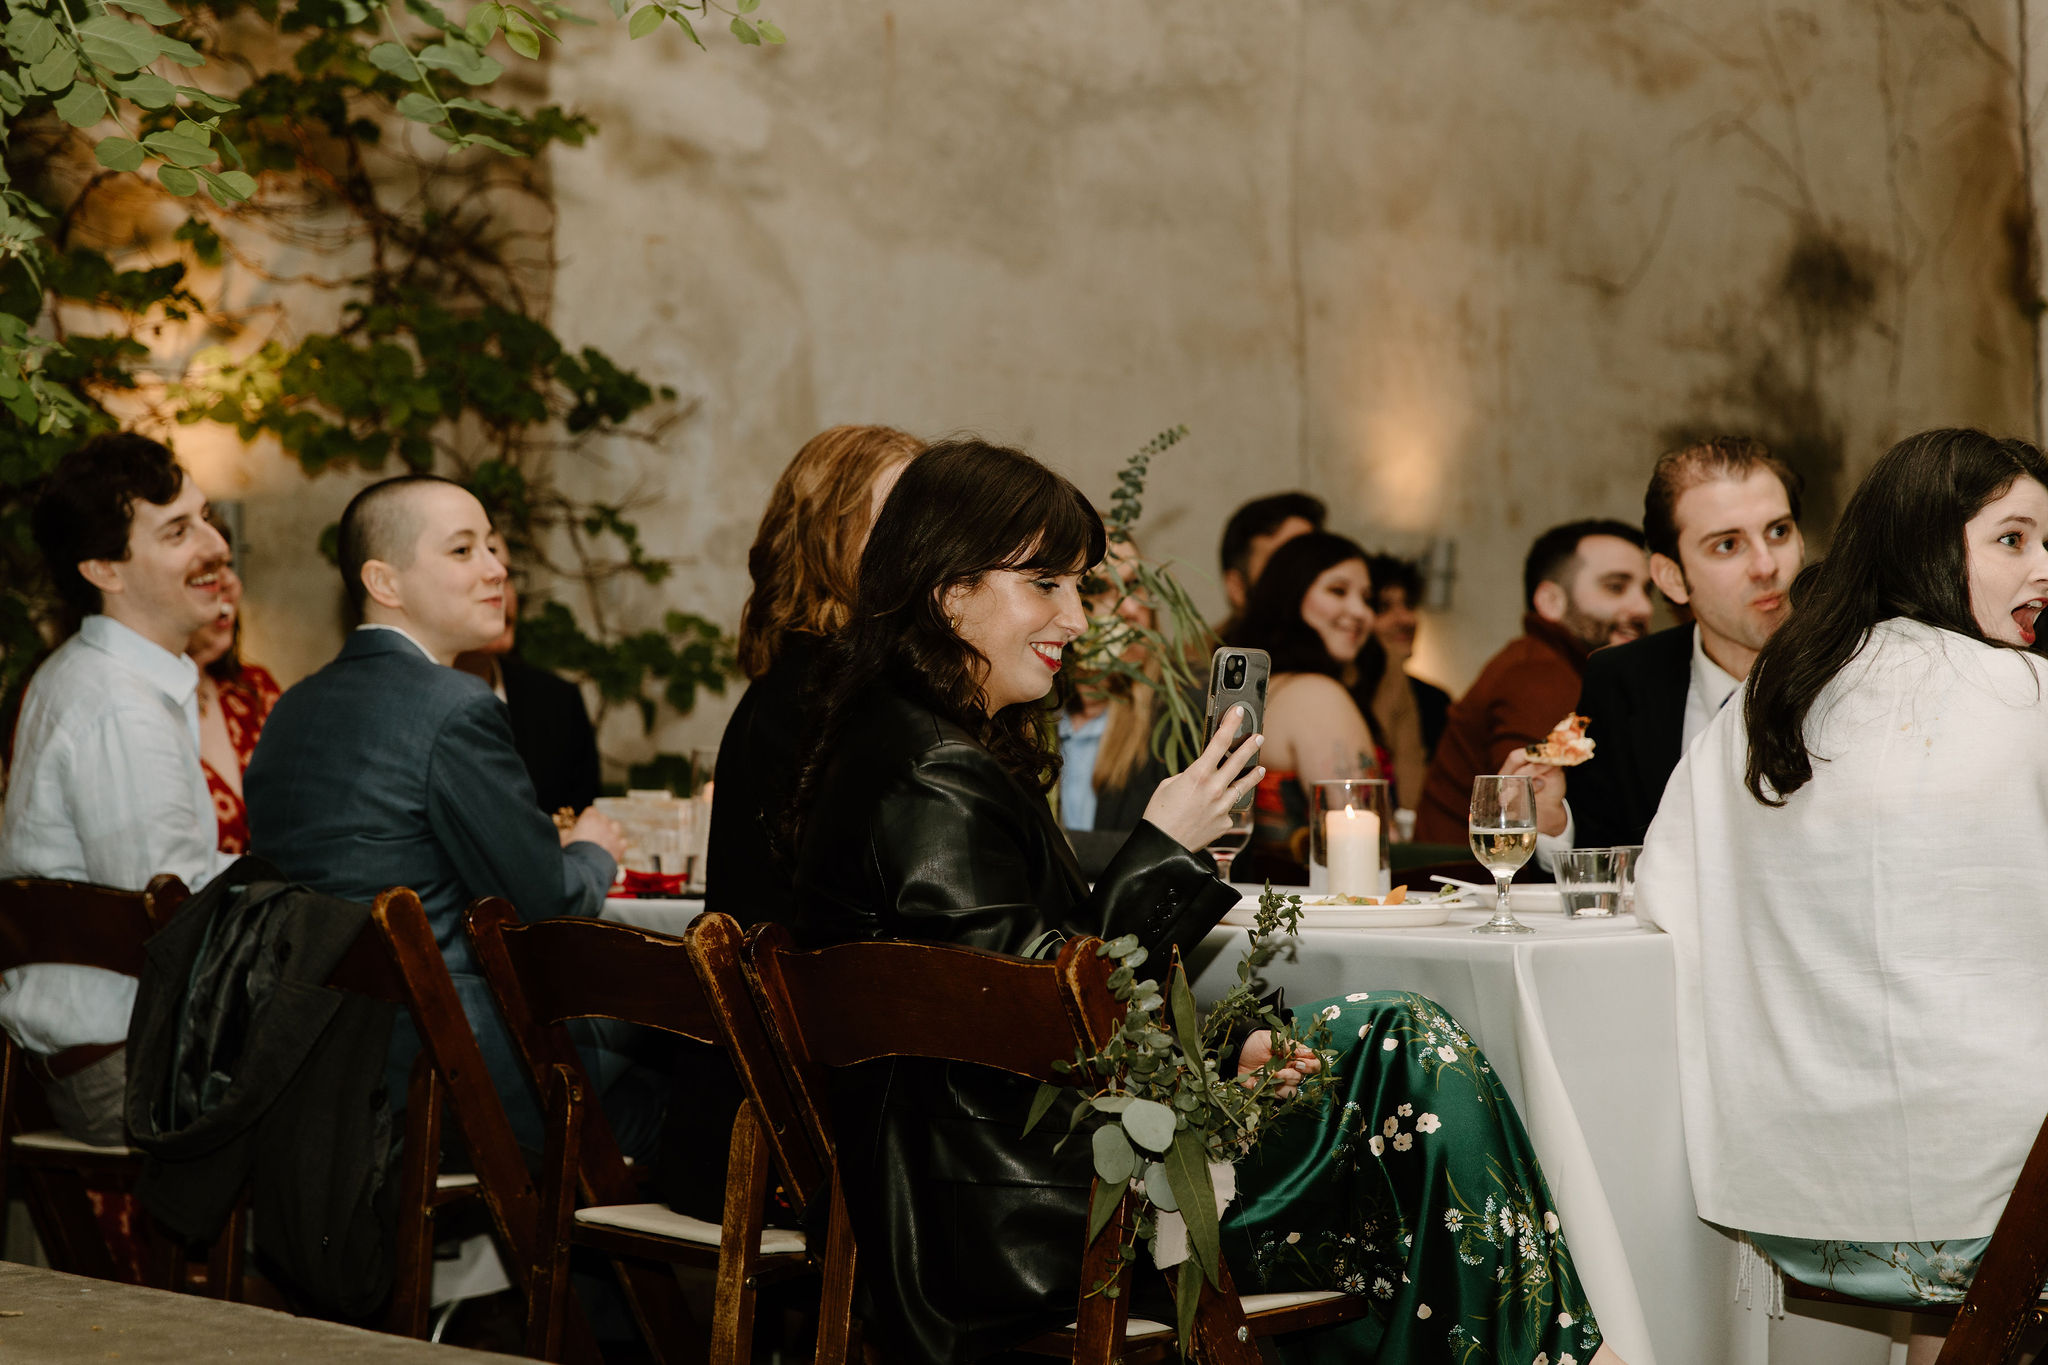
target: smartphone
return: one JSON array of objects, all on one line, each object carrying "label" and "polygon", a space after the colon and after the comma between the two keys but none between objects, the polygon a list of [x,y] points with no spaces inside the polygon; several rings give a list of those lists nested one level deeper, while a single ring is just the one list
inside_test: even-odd
[{"label": "smartphone", "polygon": [[[1232,745],[1261,730],[1270,670],[1270,656],[1263,650],[1222,646],[1213,652],[1204,731],[1205,741],[1212,739],[1233,705],[1243,709]],[[1249,809],[1254,794],[1248,790],[1233,808],[1240,811]],[[1244,767],[1248,768],[1260,761],[1256,753]]]}]

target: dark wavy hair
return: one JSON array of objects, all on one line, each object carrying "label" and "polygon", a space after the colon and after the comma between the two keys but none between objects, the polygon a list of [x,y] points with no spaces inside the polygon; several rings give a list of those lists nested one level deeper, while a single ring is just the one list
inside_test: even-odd
[{"label": "dark wavy hair", "polygon": [[1273,673],[1320,673],[1342,681],[1345,663],[1331,656],[1319,632],[1301,617],[1302,604],[1314,582],[1327,570],[1353,560],[1369,562],[1367,551],[1346,537],[1318,530],[1289,540],[1272,553],[1248,597],[1244,613],[1231,633],[1230,645],[1264,650],[1271,656]]},{"label": "dark wavy hair", "polygon": [[62,458],[44,483],[31,514],[32,532],[63,603],[66,630],[75,630],[83,619],[104,609],[101,594],[79,571],[81,561],[126,561],[135,505],[142,500],[161,507],[177,499],[187,475],[163,444],[130,431],[98,434]]},{"label": "dark wavy hair", "polygon": [[1046,735],[1044,704],[1019,703],[986,715],[980,703],[988,659],[955,632],[942,605],[949,588],[973,585],[994,570],[1063,574],[1088,570],[1104,558],[1107,538],[1099,514],[1072,483],[1024,453],[970,438],[934,444],[906,466],[876,521],[860,564],[851,619],[834,642],[829,686],[820,702],[815,742],[801,777],[795,815],[799,823],[854,699],[873,682],[884,679],[972,735],[1029,788],[1046,793],[1057,780],[1060,756]]},{"label": "dark wavy hair", "polygon": [[2016,439],[1998,439],[1975,429],[1936,429],[1901,440],[1877,461],[1845,506],[1827,557],[1802,572],[1793,589],[1794,609],[1760,652],[1752,668],[1744,715],[1748,739],[1747,787],[1758,802],[1777,807],[1812,778],[1814,759],[1807,746],[1804,723],[1824,687],[1856,656],[1874,625],[1899,616],[1983,641],[1969,598],[1965,524],[2024,476],[2048,485],[2048,461],[2035,445]]}]

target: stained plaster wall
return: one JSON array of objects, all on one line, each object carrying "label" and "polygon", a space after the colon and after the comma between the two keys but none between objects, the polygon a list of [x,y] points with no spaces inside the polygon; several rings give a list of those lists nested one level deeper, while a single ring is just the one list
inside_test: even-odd
[{"label": "stained plaster wall", "polygon": [[[1176,421],[1194,434],[1159,464],[1140,531],[1150,553],[1181,558],[1209,604],[1221,520],[1243,498],[1298,485],[1328,498],[1337,528],[1404,549],[1435,533],[1455,539],[1459,570],[1450,608],[1427,618],[1418,670],[1458,688],[1517,626],[1519,561],[1534,533],[1580,514],[1637,517],[1647,460],[1687,431],[1754,430],[1795,456],[1816,482],[1810,529],[1821,533],[1842,488],[1895,436],[1940,421],[2031,431],[2033,355],[2013,18],[2008,4],[1749,0],[1272,0],[1120,0],[1001,5],[984,0],[772,0],[787,48],[692,47],[672,28],[630,45],[615,27],[576,32],[550,66],[551,96],[596,118],[600,136],[551,159],[558,213],[553,324],[568,342],[597,344],[680,394],[659,440],[605,442],[565,476],[585,492],[639,495],[646,540],[680,567],[660,590],[621,591],[628,614],[679,605],[732,624],[746,590],[744,554],[773,476],[807,435],[835,421],[885,421],[927,434],[967,429],[1026,446],[1104,498],[1127,451]],[[258,634],[291,674],[324,656],[338,637],[331,610],[294,580]],[[288,476],[253,486],[294,536],[334,512],[347,487]],[[714,701],[654,736],[664,749],[715,743],[727,707]],[[603,738],[614,761],[652,748],[631,716],[614,715]]]}]

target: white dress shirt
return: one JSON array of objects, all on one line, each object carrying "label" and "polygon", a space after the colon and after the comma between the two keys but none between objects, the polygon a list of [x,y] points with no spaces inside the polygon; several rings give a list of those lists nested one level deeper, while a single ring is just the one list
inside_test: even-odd
[{"label": "white dress shirt", "polygon": [[2048,833],[2048,662],[1899,617],[1875,626],[1858,656],[1822,690],[1805,724],[1814,776],[1777,808],[1759,803],[1743,785],[1748,746],[1742,706],[1723,706],[1676,768],[1649,833],[1638,878],[1637,913],[1673,936],[1683,1119],[1699,1215],[1732,1228],[1818,1240],[1917,1241],[1990,1234],[2048,1107],[2048,1014],[2040,989],[2048,973],[2048,907],[2041,894],[2041,860]]},{"label": "white dress shirt", "polygon": [[355,627],[359,631],[370,631],[374,630],[389,631],[402,637],[412,644],[430,661],[439,664],[443,662],[415,637],[400,626],[384,623],[364,623]]},{"label": "white dress shirt", "polygon": [[[195,891],[234,861],[217,850],[218,821],[200,761],[196,665],[184,654],[174,654],[110,618],[95,614],[37,670],[27,691],[16,734],[16,754],[0,822],[0,875],[63,879],[140,891],[159,873],[174,873]],[[19,1044],[40,1053],[125,1039],[136,980],[97,969],[50,963],[0,973],[0,1024]]]},{"label": "white dress shirt", "polygon": [[1681,754],[1688,749],[1743,683],[1744,679],[1731,675],[1710,657],[1704,649],[1702,633],[1695,627],[1693,632],[1691,673],[1681,735]]}]

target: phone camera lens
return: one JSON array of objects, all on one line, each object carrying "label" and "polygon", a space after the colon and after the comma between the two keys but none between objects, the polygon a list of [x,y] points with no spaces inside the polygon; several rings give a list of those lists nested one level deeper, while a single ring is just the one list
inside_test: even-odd
[{"label": "phone camera lens", "polygon": [[1243,687],[1246,677],[1247,664],[1243,656],[1234,656],[1228,662],[1225,678],[1226,686],[1232,689]]}]

